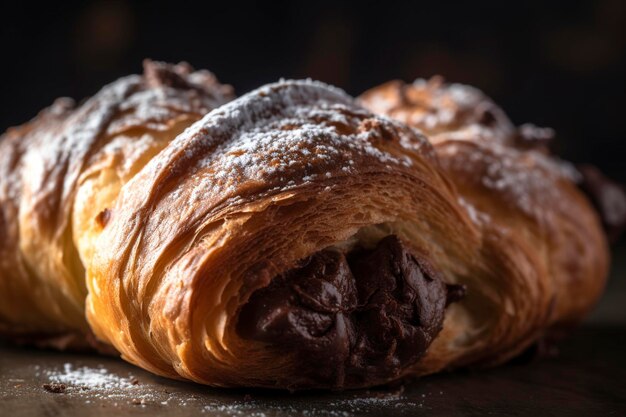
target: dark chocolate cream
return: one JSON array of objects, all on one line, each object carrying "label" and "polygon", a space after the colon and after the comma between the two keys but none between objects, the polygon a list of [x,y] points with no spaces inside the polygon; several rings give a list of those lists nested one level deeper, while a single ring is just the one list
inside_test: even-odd
[{"label": "dark chocolate cream", "polygon": [[381,383],[400,376],[402,370],[420,360],[442,327],[446,305],[464,297],[464,286],[444,284],[439,275],[425,259],[411,252],[397,236],[384,237],[373,250],[356,249],[346,255],[335,249],[325,249],[303,260],[299,266],[273,279],[269,286],[256,291],[241,309],[237,325],[238,334],[243,338],[266,342],[279,351],[296,354],[298,378],[292,384],[293,388],[319,387],[343,388]]}]

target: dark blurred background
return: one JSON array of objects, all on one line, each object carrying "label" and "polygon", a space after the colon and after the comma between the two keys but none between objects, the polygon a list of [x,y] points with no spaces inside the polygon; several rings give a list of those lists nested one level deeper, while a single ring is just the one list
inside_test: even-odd
[{"label": "dark blurred background", "polygon": [[229,1],[216,6],[208,3],[109,1],[96,1],[37,3],[3,1],[0,45],[1,57],[0,129],[24,122],[61,95],[80,99],[93,94],[103,85],[123,75],[140,72],[143,57],[169,61],[185,60],[198,68],[209,68],[224,82],[231,83],[239,94],[282,77],[310,77],[340,86],[354,95],[394,77],[406,80],[440,74],[450,80],[478,86],[503,106],[515,123],[532,122],[557,129],[557,148],[567,160],[593,162],[614,178],[626,183],[625,144],[626,4],[623,0],[506,2],[414,2],[403,4],[389,1],[370,6],[363,2],[353,4],[319,1],[297,2],[279,1],[251,4]]}]

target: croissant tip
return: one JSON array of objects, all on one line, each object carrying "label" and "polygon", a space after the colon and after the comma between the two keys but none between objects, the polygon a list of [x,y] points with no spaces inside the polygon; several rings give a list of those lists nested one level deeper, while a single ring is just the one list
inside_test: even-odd
[{"label": "croissant tip", "polygon": [[184,61],[177,64],[171,64],[166,62],[149,59],[144,59],[143,64],[144,71],[143,76],[145,81],[148,86],[153,87],[166,86],[183,88],[188,87],[188,83],[185,77],[194,72],[194,68],[191,65]]}]

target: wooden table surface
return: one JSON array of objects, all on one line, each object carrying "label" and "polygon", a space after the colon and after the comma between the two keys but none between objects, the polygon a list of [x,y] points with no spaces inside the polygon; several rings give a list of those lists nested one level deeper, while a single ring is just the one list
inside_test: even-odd
[{"label": "wooden table surface", "polygon": [[[248,416],[261,417],[301,415],[306,416],[393,416],[397,415],[460,416],[504,415],[509,416],[626,416],[626,245],[615,251],[612,277],[604,298],[590,319],[561,344],[559,356],[523,363],[513,363],[490,370],[457,372],[427,377],[398,388],[336,393],[314,392],[295,394],[253,390],[222,390],[173,381],[154,376],[120,360],[92,355],[79,355],[23,349],[0,344],[0,416],[109,416],[113,415],[152,416]],[[62,381],[66,386],[65,393],[50,393],[43,385]]]}]

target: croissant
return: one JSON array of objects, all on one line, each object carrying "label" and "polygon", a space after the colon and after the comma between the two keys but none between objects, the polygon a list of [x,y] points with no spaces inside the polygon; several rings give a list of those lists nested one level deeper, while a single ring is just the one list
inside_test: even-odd
[{"label": "croissant", "polygon": [[[247,386],[292,389],[365,387],[469,365],[493,365],[511,358],[552,330],[578,322],[600,296],[608,269],[608,248],[599,217],[576,185],[576,171],[538,147],[526,148],[515,143],[520,133],[496,106],[473,89],[430,83],[408,88],[387,85],[365,93],[358,101],[336,88],[314,81],[282,81],[262,87],[237,99],[208,72],[195,72],[188,66],[147,62],[143,76],[120,79],[74,110],[60,101],[28,124],[8,131],[0,143],[0,330],[11,338],[38,337],[40,341],[73,333],[94,346],[111,346],[126,360],[159,375],[223,387]],[[409,102],[402,95],[416,94]]]}]

